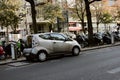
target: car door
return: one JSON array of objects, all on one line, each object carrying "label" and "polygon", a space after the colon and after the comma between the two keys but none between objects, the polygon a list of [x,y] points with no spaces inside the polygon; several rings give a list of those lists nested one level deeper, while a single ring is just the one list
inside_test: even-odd
[{"label": "car door", "polygon": [[65,39],[65,37],[60,34],[54,33],[52,35],[51,33],[51,38],[52,40],[54,53],[59,53],[64,52],[70,47],[68,46],[70,45],[66,44]]},{"label": "car door", "polygon": [[53,53],[53,49],[52,45],[53,45],[50,38],[50,34],[40,34],[39,37],[41,37],[37,40],[39,40],[40,47],[42,47],[46,49],[48,51],[50,52],[48,53]]}]

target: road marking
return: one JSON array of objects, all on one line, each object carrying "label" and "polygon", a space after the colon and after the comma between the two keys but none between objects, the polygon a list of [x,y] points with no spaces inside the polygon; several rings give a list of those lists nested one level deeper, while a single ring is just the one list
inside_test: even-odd
[{"label": "road marking", "polygon": [[61,61],[62,60],[57,59],[59,60],[52,60],[49,62],[54,62],[52,63],[57,62]]},{"label": "road marking", "polygon": [[6,71],[9,70],[16,69],[18,67],[9,67],[5,69]]},{"label": "road marking", "polygon": [[15,62],[17,63],[12,63],[8,64],[8,66],[19,67],[20,66],[24,66],[29,64],[31,63],[23,62]]},{"label": "road marking", "polygon": [[113,69],[106,72],[113,74],[120,72],[120,67]]}]

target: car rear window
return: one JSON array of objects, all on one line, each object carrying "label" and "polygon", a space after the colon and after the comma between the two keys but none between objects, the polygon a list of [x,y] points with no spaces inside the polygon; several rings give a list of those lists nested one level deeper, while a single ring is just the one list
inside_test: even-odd
[{"label": "car rear window", "polygon": [[42,38],[42,39],[46,39],[46,40],[50,39],[50,35],[48,34],[42,34],[38,36]]}]

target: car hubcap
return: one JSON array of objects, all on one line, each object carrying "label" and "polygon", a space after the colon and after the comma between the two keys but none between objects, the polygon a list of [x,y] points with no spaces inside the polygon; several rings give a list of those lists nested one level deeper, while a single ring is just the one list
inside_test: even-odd
[{"label": "car hubcap", "polygon": [[46,60],[46,54],[43,52],[39,54],[39,60],[42,61]]},{"label": "car hubcap", "polygon": [[79,53],[79,49],[77,48],[74,49],[74,54],[78,54]]},{"label": "car hubcap", "polygon": [[5,59],[5,57],[6,56],[2,55],[1,54],[0,59]]}]

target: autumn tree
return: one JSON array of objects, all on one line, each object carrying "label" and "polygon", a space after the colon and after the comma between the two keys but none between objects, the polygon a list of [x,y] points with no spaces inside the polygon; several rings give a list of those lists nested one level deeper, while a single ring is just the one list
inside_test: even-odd
[{"label": "autumn tree", "polygon": [[102,11],[103,11],[101,2],[93,2],[95,3],[91,4],[91,8],[93,8],[91,10],[93,14],[92,13],[93,17],[95,17],[97,28],[97,32],[99,32],[98,28],[99,30],[100,19],[102,15]]},{"label": "autumn tree", "polygon": [[43,8],[43,13],[44,19],[49,21],[50,23],[51,25],[52,23],[52,31],[54,27],[54,23],[56,23],[57,19],[58,18],[62,20],[64,20],[62,13],[62,11],[59,5],[59,4],[46,3]]},{"label": "autumn tree", "polygon": [[5,1],[0,1],[0,24],[2,27],[6,27],[7,30],[6,31],[7,35],[6,36],[7,43],[8,41],[8,29],[10,25],[15,31],[16,29],[19,21],[19,17],[15,12],[18,8],[18,7],[14,2],[14,5],[12,0],[3,0]]},{"label": "autumn tree", "polygon": [[75,3],[75,4],[72,11],[73,11],[73,14],[71,14],[73,18],[74,18],[78,19],[78,17],[81,22],[83,32],[86,33],[85,29],[84,25],[85,27],[85,20],[84,22],[85,16],[85,4],[83,0],[76,0]]},{"label": "autumn tree", "polygon": [[[113,11],[113,8],[111,12],[112,13],[112,15],[115,15],[113,17],[115,17],[115,19],[116,21],[120,21],[120,0],[116,0],[115,4],[113,6],[115,9],[114,9],[115,11]],[[114,13],[113,13],[114,12]]]},{"label": "autumn tree", "polygon": [[101,24],[102,22],[105,26],[105,31],[107,31],[107,25],[113,21],[112,15],[110,13],[106,12],[102,14],[100,18]]},{"label": "autumn tree", "polygon": [[[114,6],[117,7],[113,10],[111,10],[111,14],[116,22],[119,21],[120,21],[120,6]],[[113,12],[114,12],[114,13],[113,14]]]}]

